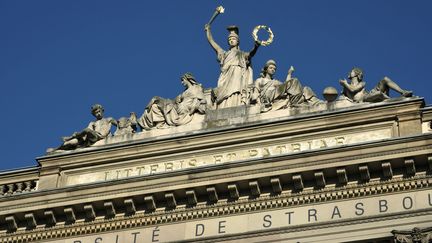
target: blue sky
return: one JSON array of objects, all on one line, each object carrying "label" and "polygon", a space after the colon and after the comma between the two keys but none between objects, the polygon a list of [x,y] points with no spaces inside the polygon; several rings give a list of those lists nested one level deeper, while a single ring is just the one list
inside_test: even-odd
[{"label": "blue sky", "polygon": [[296,68],[295,76],[321,96],[322,90],[329,85],[340,89],[337,79],[344,78],[352,67],[357,66],[364,70],[368,89],[372,88],[383,76],[388,76],[430,103],[432,87],[430,77],[432,65],[432,1],[423,0],[411,1],[390,1],[380,0],[350,1],[342,0],[314,1],[310,0],[294,1],[280,0],[270,1],[213,1],[170,1],[166,0],[150,1],[61,1],[47,0],[43,1],[0,1],[0,107],[1,113],[0,170],[37,165],[35,158],[44,155],[46,148],[60,145],[60,137],[68,135],[85,127],[93,118],[90,113],[90,106],[95,103],[104,104],[106,116],[118,117],[127,116],[133,110],[140,116],[152,96],[172,98],[183,90],[179,78],[184,72],[192,72],[205,88],[215,87],[219,71],[216,55],[207,42],[204,27],[218,5],[223,5],[227,11],[216,19],[212,26],[212,32],[217,42],[226,49],[227,26],[234,24],[240,27],[240,45],[243,50],[250,50],[254,44],[251,35],[253,27],[261,24],[268,25],[275,34],[274,43],[267,47],[261,47],[253,59],[254,78],[258,77],[259,71],[267,59],[274,59],[278,64],[277,79],[284,79],[290,64]]}]

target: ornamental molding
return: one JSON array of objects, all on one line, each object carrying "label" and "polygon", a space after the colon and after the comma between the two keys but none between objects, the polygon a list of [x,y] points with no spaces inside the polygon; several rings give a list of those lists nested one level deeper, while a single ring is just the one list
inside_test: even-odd
[{"label": "ornamental molding", "polygon": [[[111,219],[104,219],[98,218],[91,222],[77,222],[71,225],[60,224],[52,227],[44,228],[39,227],[29,231],[19,231],[12,233],[1,234],[0,238],[8,242],[31,242],[37,240],[53,239],[99,233],[126,229],[192,220],[213,218],[235,214],[241,214],[276,209],[289,208],[293,206],[306,205],[325,202],[335,202],[339,200],[358,198],[376,195],[383,195],[401,192],[412,192],[418,190],[423,190],[431,187],[432,181],[432,176],[423,175],[407,179],[405,178],[397,178],[384,182],[374,181],[361,185],[348,185],[344,188],[339,189],[331,188],[325,188],[318,191],[306,191],[298,193],[283,193],[279,195],[266,195],[255,199],[243,198],[233,202],[222,200],[212,205],[198,205],[192,208],[180,207],[170,210],[158,210],[152,213],[147,213],[139,212],[131,216],[125,216],[121,215]],[[284,230],[286,232],[319,228],[332,227],[336,225],[327,223],[323,225],[295,227]],[[409,215],[402,213],[394,215],[390,218],[395,219],[403,217],[411,217],[417,214],[422,215],[427,214],[431,214],[430,209],[423,212],[411,211]],[[361,219],[362,224],[385,218],[391,219],[387,216],[381,217],[372,217],[365,219]],[[355,220],[350,224],[357,224],[359,220]],[[343,223],[345,226],[349,221]]]}]

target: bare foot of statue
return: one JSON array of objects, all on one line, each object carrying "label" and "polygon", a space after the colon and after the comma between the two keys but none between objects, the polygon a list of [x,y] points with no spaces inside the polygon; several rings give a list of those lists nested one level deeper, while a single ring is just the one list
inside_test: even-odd
[{"label": "bare foot of statue", "polygon": [[69,140],[73,139],[73,136],[65,136],[61,138],[63,142],[69,141]]},{"label": "bare foot of statue", "polygon": [[405,90],[402,92],[402,96],[407,97],[412,97],[413,96],[413,92],[411,91]]},{"label": "bare foot of statue", "polygon": [[48,153],[50,153],[56,150],[56,148],[49,148],[45,151]]}]

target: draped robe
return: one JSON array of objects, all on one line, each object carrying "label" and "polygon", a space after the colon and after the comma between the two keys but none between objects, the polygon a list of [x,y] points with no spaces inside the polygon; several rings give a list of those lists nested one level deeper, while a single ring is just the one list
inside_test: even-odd
[{"label": "draped robe", "polygon": [[286,108],[288,107],[310,102],[312,105],[318,101],[314,92],[307,86],[303,87],[300,82],[297,78],[293,78],[284,82],[284,83],[274,79],[266,78],[262,77],[257,79],[254,86],[255,92],[259,92],[259,103],[269,106],[270,109],[275,110]]},{"label": "draped robe", "polygon": [[203,91],[201,85],[192,85],[181,94],[174,100],[157,97],[153,97],[144,112],[144,113],[138,121],[139,125],[145,129],[150,129],[154,127],[162,128],[172,126],[178,126],[186,124],[192,120],[195,113],[205,113],[206,103]]},{"label": "draped robe", "polygon": [[232,48],[232,49],[218,53],[218,58],[221,68],[221,72],[218,81],[218,86],[213,90],[216,100],[217,107],[222,108],[238,106],[245,102],[248,86],[253,83],[252,73],[252,69],[249,64],[249,53],[241,51],[239,48]]}]

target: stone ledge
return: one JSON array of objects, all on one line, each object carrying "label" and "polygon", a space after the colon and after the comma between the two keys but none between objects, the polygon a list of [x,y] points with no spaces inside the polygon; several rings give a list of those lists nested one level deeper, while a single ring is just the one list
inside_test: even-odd
[{"label": "stone ledge", "polygon": [[340,100],[330,103],[322,103],[315,106],[307,106],[299,108],[293,108],[261,113],[259,107],[255,106],[246,106],[227,108],[216,110],[209,110],[207,114],[201,115],[197,114],[190,123],[182,126],[159,129],[154,129],[147,131],[142,131],[137,133],[117,136],[110,136],[103,140],[99,141],[90,147],[68,151],[57,151],[38,158],[40,159],[95,150],[109,146],[120,144],[127,144],[144,141],[162,140],[169,138],[203,134],[210,132],[249,126],[253,125],[310,118],[321,116],[336,114],[343,112],[370,109],[377,109],[389,106],[396,106],[406,103],[417,102],[424,103],[424,99],[419,97],[407,98],[400,97],[391,99],[377,103],[352,103],[346,100]]}]

